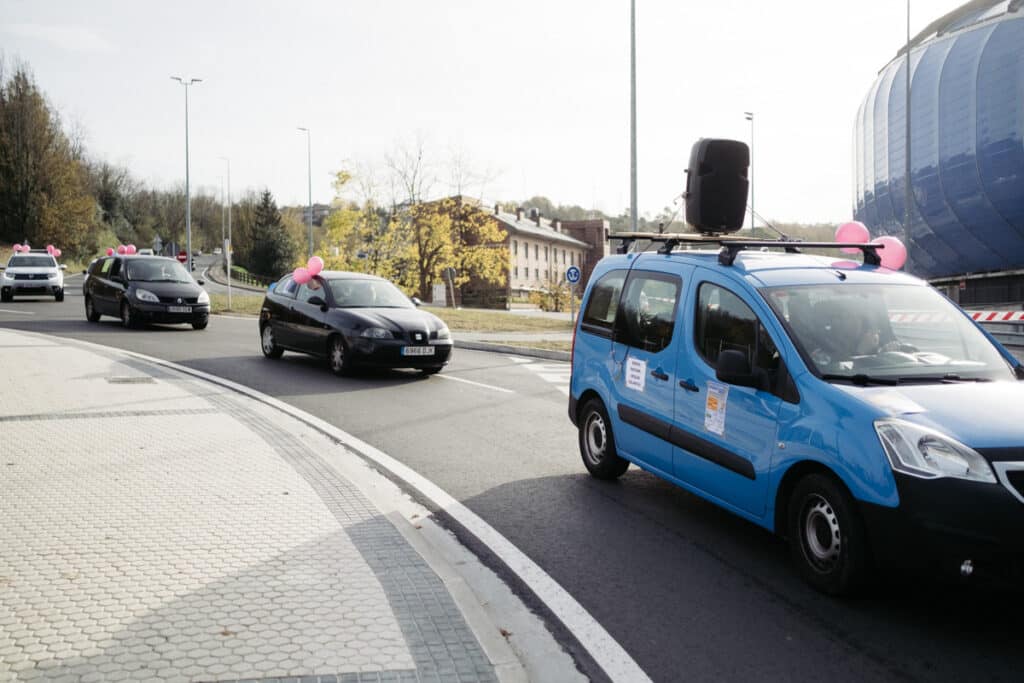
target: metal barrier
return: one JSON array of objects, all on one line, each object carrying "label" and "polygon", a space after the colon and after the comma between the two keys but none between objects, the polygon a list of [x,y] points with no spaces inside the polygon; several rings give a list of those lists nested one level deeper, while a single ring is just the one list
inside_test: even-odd
[{"label": "metal barrier", "polygon": [[1024,348],[1024,311],[965,311],[997,340],[1005,346],[1019,348]]}]

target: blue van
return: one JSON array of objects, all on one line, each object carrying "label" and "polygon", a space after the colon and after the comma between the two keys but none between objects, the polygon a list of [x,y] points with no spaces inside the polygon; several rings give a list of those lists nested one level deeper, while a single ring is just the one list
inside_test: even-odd
[{"label": "blue van", "polygon": [[[615,480],[631,463],[787,538],[798,573],[818,590],[837,595],[856,590],[877,567],[904,567],[962,576],[1024,567],[1024,379],[1021,363],[944,296],[920,279],[879,266],[877,256],[864,248],[864,263],[799,253],[793,244],[632,234],[657,240],[658,250],[604,257],[590,276],[574,336],[569,416],[578,429],[582,461],[594,478]],[[715,242],[714,251],[687,241]]]}]

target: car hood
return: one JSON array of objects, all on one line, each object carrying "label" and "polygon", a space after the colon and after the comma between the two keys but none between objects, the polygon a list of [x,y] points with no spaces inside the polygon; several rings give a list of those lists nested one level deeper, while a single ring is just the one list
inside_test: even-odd
[{"label": "car hood", "polygon": [[191,282],[157,282],[131,281],[130,284],[133,289],[145,289],[160,297],[197,297],[202,289],[197,283]]},{"label": "car hood", "polygon": [[430,331],[437,331],[445,324],[433,314],[416,309],[392,308],[377,308],[351,309],[336,309],[358,322],[357,327],[381,327],[393,331],[425,330]]},{"label": "car hood", "polygon": [[840,389],[889,415],[935,429],[949,435],[974,448],[1024,447],[1024,381],[1008,381],[915,385],[892,387],[862,387],[835,385]]}]

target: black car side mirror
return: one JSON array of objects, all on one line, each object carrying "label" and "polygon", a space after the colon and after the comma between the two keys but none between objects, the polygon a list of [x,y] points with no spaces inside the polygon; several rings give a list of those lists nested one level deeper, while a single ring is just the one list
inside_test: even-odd
[{"label": "black car side mirror", "polygon": [[83,269],[82,272],[83,275],[86,275],[87,274],[87,270],[85,269]]},{"label": "black car side mirror", "polygon": [[205,285],[205,280],[203,279],[198,279],[197,282],[197,284],[201,286]]},{"label": "black car side mirror", "polygon": [[720,381],[730,384],[755,388],[761,388],[761,379],[759,375],[752,373],[748,359],[743,352],[733,349],[721,351],[718,358],[716,370],[716,376]]},{"label": "black car side mirror", "polygon": [[328,309],[326,302],[321,296],[314,295],[307,300],[309,304],[315,305],[320,307],[321,311],[326,312]]}]

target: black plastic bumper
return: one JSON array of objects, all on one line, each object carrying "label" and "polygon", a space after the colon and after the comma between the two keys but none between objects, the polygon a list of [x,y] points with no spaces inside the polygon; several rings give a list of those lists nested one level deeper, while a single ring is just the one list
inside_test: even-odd
[{"label": "black plastic bumper", "polygon": [[[419,368],[436,367],[446,365],[450,359],[453,344],[433,344],[428,347],[435,349],[433,355],[415,355],[407,356],[402,354],[402,349],[411,345],[397,340],[391,341],[359,339],[349,339],[349,345],[354,361],[358,366],[381,368]],[[422,344],[423,349],[428,346]]]},{"label": "black plastic bumper", "polygon": [[147,304],[141,305],[135,304],[135,313],[141,319],[149,323],[162,324],[177,324],[202,322],[208,319],[210,307],[206,305],[190,304],[191,312],[187,313],[172,313],[167,310],[167,306],[155,304]]},{"label": "black plastic bumper", "polygon": [[896,473],[900,504],[896,509],[869,504],[861,505],[875,563],[878,567],[905,570],[928,570],[929,575],[958,575],[964,562],[969,560],[976,575],[996,575],[1005,578],[1024,578],[1024,505],[1000,484],[978,483],[948,478],[925,480]]}]

